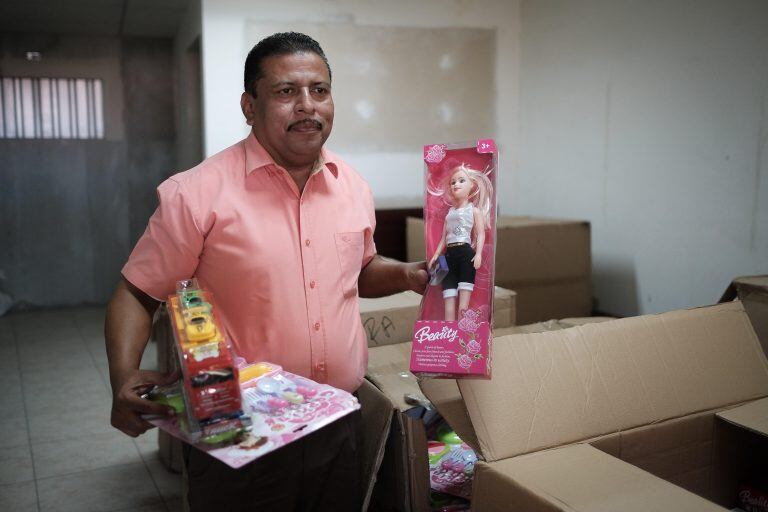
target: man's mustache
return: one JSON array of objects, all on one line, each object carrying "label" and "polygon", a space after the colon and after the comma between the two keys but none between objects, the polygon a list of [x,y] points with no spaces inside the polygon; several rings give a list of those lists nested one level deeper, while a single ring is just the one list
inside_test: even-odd
[{"label": "man's mustache", "polygon": [[311,124],[318,130],[322,129],[322,123],[314,119],[309,118],[303,119],[292,123],[288,126],[288,130],[292,129],[296,126],[306,124]]}]

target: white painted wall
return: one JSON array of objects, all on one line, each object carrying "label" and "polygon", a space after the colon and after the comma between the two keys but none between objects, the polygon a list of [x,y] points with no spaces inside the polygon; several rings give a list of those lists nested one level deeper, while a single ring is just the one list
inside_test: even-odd
[{"label": "white painted wall", "polygon": [[626,2],[591,0],[526,0],[522,3],[519,170],[512,188],[516,213],[582,218],[592,221],[594,285],[601,310],[627,315],[709,304],[715,301],[733,276],[768,272],[768,161],[766,157],[768,97],[768,3],[761,0],[694,0]]},{"label": "white painted wall", "polygon": [[[288,3],[271,0],[256,3],[248,0],[202,0],[205,154],[211,155],[244,137],[248,132],[238,105],[242,89],[242,70],[245,57],[255,41],[244,43],[247,27],[253,22],[296,23],[354,23],[363,26],[424,27],[466,27],[495,29],[497,41],[496,66],[495,101],[499,112],[496,133],[477,135],[494,136],[502,149],[502,174],[512,173],[515,155],[518,85],[519,0],[446,1],[442,0],[371,2],[347,0],[302,0]],[[364,175],[372,187],[377,203],[393,206],[422,206],[422,148],[419,141],[414,141],[414,147],[408,151],[346,150],[337,151]],[[512,194],[510,189],[500,191],[501,198]],[[335,101],[337,105],[346,99],[336,96]],[[413,77],[395,77],[403,82]],[[510,188],[513,180],[502,180]],[[332,137],[329,148],[334,149]],[[335,55],[329,55],[332,64]],[[439,139],[429,142],[443,142]]]}]

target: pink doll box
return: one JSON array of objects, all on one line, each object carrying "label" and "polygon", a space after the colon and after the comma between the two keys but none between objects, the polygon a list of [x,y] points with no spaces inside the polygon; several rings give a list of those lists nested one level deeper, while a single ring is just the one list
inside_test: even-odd
[{"label": "pink doll box", "polygon": [[424,376],[454,378],[490,378],[494,287],[497,149],[493,140],[486,139],[471,143],[427,145],[424,149],[425,172],[424,219],[427,261],[433,277],[422,300],[419,318],[415,323],[410,368],[413,373]]}]

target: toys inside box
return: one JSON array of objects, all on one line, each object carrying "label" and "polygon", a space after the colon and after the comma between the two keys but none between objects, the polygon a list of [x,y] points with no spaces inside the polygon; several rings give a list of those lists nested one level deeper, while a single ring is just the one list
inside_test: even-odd
[{"label": "toys inside box", "polygon": [[414,326],[413,347],[410,368],[415,374],[437,377],[464,378],[490,378],[491,330],[493,312],[494,282],[497,150],[493,141],[489,139],[467,144],[438,144],[424,147],[425,172],[424,219],[426,255],[431,276],[429,285],[422,301],[419,317]]},{"label": "toys inside box", "polygon": [[174,436],[192,444],[232,467],[237,468],[312,432],[359,408],[358,400],[349,393],[285,371],[278,365],[267,362],[249,363],[235,355],[220,326],[211,294],[199,288],[195,280],[179,282],[176,296],[169,297],[168,303],[182,376],[181,380],[173,385],[154,389],[146,397],[171,406],[177,413],[174,417],[148,418],[150,422]]},{"label": "toys inside box", "polygon": [[430,488],[435,492],[447,494],[468,500],[471,496],[472,480],[474,472],[474,466],[477,461],[477,457],[474,451],[460,439],[444,420],[428,433],[428,456],[430,472]]},{"label": "toys inside box", "polygon": [[429,504],[432,511],[449,512],[469,510],[474,466],[477,461],[477,454],[465,443],[459,437],[425,397],[417,392],[405,394],[403,398],[405,402],[415,406],[406,412],[408,416],[423,422],[427,440],[427,453],[423,455],[428,459],[430,493]]}]

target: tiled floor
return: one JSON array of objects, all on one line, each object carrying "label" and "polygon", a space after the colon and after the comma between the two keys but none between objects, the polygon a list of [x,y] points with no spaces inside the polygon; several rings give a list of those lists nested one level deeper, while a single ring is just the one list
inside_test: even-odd
[{"label": "tiled floor", "polygon": [[[134,440],[109,426],[111,397],[103,335],[104,308],[76,308],[62,310],[11,314],[0,318],[0,512],[103,511],[146,512],[176,512],[182,509],[180,476],[171,473],[163,467],[158,458],[156,429]],[[152,369],[155,365],[155,345],[149,342],[142,368]]]}]

